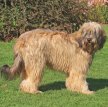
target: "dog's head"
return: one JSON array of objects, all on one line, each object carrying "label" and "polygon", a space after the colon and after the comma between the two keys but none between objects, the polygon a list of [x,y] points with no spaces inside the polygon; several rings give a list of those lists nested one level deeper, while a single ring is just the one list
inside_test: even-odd
[{"label": "dog's head", "polygon": [[99,24],[95,22],[87,22],[89,23],[84,23],[80,29],[79,30],[80,34],[81,34],[78,40],[78,42],[81,48],[85,51],[86,51],[91,54],[95,53],[96,51],[102,48],[103,48],[103,46],[106,40],[106,36],[104,31],[100,25],[101,24]]}]

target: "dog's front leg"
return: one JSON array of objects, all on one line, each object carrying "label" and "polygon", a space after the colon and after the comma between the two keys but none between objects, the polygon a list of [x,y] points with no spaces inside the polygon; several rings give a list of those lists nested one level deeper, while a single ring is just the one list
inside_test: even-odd
[{"label": "dog's front leg", "polygon": [[66,88],[69,90],[79,92],[85,94],[93,94],[94,92],[89,90],[88,87],[88,85],[86,81],[86,75],[82,74],[84,73],[76,72],[71,72],[69,76],[66,80]]}]

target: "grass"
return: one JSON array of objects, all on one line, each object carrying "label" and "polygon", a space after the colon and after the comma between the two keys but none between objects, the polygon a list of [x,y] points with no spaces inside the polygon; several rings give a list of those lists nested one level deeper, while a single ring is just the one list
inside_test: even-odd
[{"label": "grass", "polygon": [[[52,70],[47,68],[45,70],[44,76],[42,82],[40,86],[40,89],[45,93],[36,95],[24,93],[19,91],[19,85],[21,80],[18,78],[15,79],[11,81],[4,80],[2,77],[0,80],[0,107],[108,107],[108,39],[103,49],[100,51],[96,53],[93,63],[89,71],[87,80],[89,84],[90,89],[95,91],[97,92],[93,95],[85,95],[72,92],[68,91],[65,87],[65,75],[59,72],[52,72]],[[13,40],[12,42],[6,43],[0,42],[0,66],[4,65],[2,64],[7,64],[12,65],[13,61],[13,53],[12,48],[15,42]],[[104,28],[106,31],[108,36],[108,25],[105,25]]]}]

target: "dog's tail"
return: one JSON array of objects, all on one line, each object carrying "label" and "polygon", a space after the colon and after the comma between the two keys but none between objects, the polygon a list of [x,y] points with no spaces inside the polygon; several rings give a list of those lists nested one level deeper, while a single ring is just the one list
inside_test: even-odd
[{"label": "dog's tail", "polygon": [[23,68],[24,68],[23,59],[20,54],[16,54],[18,55],[15,55],[14,63],[10,69],[10,71],[9,78],[12,79],[13,78],[15,74],[20,74]]},{"label": "dog's tail", "polygon": [[16,74],[20,74],[22,70],[24,67],[23,60],[21,56],[19,55],[21,54],[17,54],[16,56],[15,54],[14,65],[13,63],[12,67],[10,67],[7,65],[3,65],[0,70],[1,74],[2,77],[3,75],[7,78],[5,79],[10,79],[8,80],[12,79],[13,79],[13,78]]}]

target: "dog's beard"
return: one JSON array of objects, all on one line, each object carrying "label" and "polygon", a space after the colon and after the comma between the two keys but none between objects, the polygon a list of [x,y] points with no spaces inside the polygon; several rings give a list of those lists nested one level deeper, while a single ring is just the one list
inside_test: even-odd
[{"label": "dog's beard", "polygon": [[90,54],[94,54],[97,50],[98,48],[97,41],[94,39],[90,39],[84,38],[83,37],[82,42],[80,46],[82,49]]},{"label": "dog's beard", "polygon": [[94,54],[96,50],[95,45],[94,43],[86,43],[88,42],[84,43],[83,47],[82,47],[84,51],[86,51],[90,54]]}]

